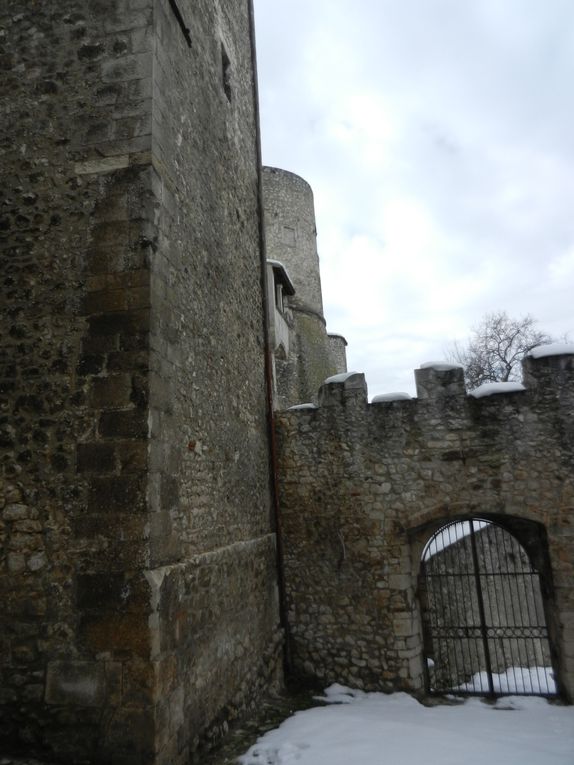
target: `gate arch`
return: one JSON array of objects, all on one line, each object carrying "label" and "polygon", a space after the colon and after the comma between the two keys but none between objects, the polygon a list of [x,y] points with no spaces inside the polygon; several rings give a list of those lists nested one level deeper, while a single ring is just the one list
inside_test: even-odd
[{"label": "gate arch", "polygon": [[533,563],[533,558],[512,533],[491,519],[475,517],[464,520],[453,520],[441,526],[432,536],[423,549],[419,583],[427,689],[430,694],[456,693],[467,695],[531,695],[556,696],[557,692],[539,570]]}]

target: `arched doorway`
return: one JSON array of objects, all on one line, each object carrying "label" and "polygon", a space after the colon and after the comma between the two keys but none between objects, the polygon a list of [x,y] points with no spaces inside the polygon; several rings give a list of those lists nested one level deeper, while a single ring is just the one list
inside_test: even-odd
[{"label": "arched doorway", "polygon": [[422,555],[419,587],[422,615],[427,691],[432,694],[455,693],[467,695],[533,695],[554,696],[558,693],[554,676],[539,573],[526,551],[514,536],[496,523],[481,518],[450,522],[441,527],[426,544]]}]

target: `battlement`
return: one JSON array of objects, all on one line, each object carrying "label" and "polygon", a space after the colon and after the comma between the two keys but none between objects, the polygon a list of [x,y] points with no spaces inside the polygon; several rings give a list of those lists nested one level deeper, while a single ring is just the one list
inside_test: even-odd
[{"label": "battlement", "polygon": [[413,398],[402,392],[388,393],[375,396],[369,405],[367,384],[363,373],[352,372],[336,375],[326,379],[319,390],[319,407],[294,406],[286,411],[318,417],[322,408],[343,407],[351,413],[362,407],[378,418],[381,411],[390,411],[398,409],[435,412],[438,407],[447,417],[462,406],[473,407],[473,412],[482,405],[492,411],[498,407],[503,411],[509,404],[524,406],[537,406],[539,402],[554,398],[563,406],[572,408],[574,404],[574,345],[558,344],[554,346],[541,346],[523,360],[523,382],[487,383],[472,391],[467,391],[462,366],[446,362],[427,362],[414,371],[416,384],[417,396]]},{"label": "battlement", "polygon": [[[558,672],[570,694],[573,688],[574,603],[571,574],[574,504],[574,346],[563,346],[535,352],[524,361],[523,383],[495,383],[467,392],[462,368],[452,364],[428,363],[415,370],[417,397],[402,393],[382,394],[369,403],[365,375],[355,372],[328,377],[319,390],[318,406],[302,404],[277,415],[278,466],[289,619],[295,670],[329,683],[335,680],[357,687],[420,691],[423,685],[422,645],[417,598],[420,553],[432,532],[451,520],[485,516],[502,524],[531,523],[546,530],[554,581],[556,605],[564,626],[556,631],[556,646],[562,657]],[[316,604],[321,603],[321,619],[316,618]]]}]

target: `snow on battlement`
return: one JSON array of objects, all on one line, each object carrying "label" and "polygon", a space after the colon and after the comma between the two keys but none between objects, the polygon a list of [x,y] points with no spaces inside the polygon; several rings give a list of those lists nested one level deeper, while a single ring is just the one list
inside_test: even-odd
[{"label": "snow on battlement", "polygon": [[[423,363],[415,372],[417,395],[415,399],[405,392],[392,392],[375,395],[371,403],[377,410],[386,405],[393,406],[416,407],[422,412],[425,407],[438,407],[445,415],[457,408],[464,407],[466,402],[484,399],[500,400],[501,407],[517,394],[529,392],[539,398],[558,397],[562,403],[571,405],[574,400],[574,344],[558,343],[534,348],[523,362],[523,382],[504,382],[486,383],[471,391],[466,390],[463,366],[445,361],[432,361]],[[319,391],[319,410],[324,407],[346,406],[351,402],[364,408],[368,408],[368,392],[364,374],[353,371],[327,377]],[[305,403],[290,407],[288,411],[305,412],[316,411],[317,407]],[[530,405],[531,397],[523,401],[523,405]]]}]

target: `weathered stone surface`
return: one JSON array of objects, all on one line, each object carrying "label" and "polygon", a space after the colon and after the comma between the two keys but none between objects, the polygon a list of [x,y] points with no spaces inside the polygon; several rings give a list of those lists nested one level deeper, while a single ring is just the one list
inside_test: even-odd
[{"label": "weathered stone surface", "polygon": [[105,669],[103,664],[92,662],[78,662],[69,661],[65,662],[52,662],[47,665],[46,686],[46,703],[56,705],[89,706],[101,706],[104,698],[105,690]]},{"label": "weathered stone surface", "polygon": [[6,175],[0,194],[0,250],[4,310],[0,341],[0,588],[5,618],[1,620],[0,739],[51,752],[64,762],[186,763],[202,739],[216,740],[232,717],[253,704],[258,692],[278,682],[280,647],[271,507],[256,119],[249,4],[179,2],[195,41],[190,50],[170,5],[146,0],[63,0],[55,5],[8,0],[0,7],[0,51],[9,65],[1,84],[0,154]]},{"label": "weathered stone surface", "polygon": [[[319,408],[295,410],[278,415],[280,496],[292,656],[296,671],[324,682],[341,681],[367,688],[422,690],[422,634],[416,593],[422,548],[439,526],[453,519],[477,516],[493,519],[516,536],[540,571],[546,569],[545,549],[550,569],[544,572],[547,591],[553,593],[548,602],[549,630],[557,652],[556,665],[563,692],[571,697],[574,692],[573,520],[574,516],[574,369],[572,356],[525,360],[527,391],[478,399],[466,396],[460,370],[417,369],[418,399],[367,404],[365,381],[358,375],[322,387]],[[542,530],[536,544],[530,540],[525,520]]]}]

